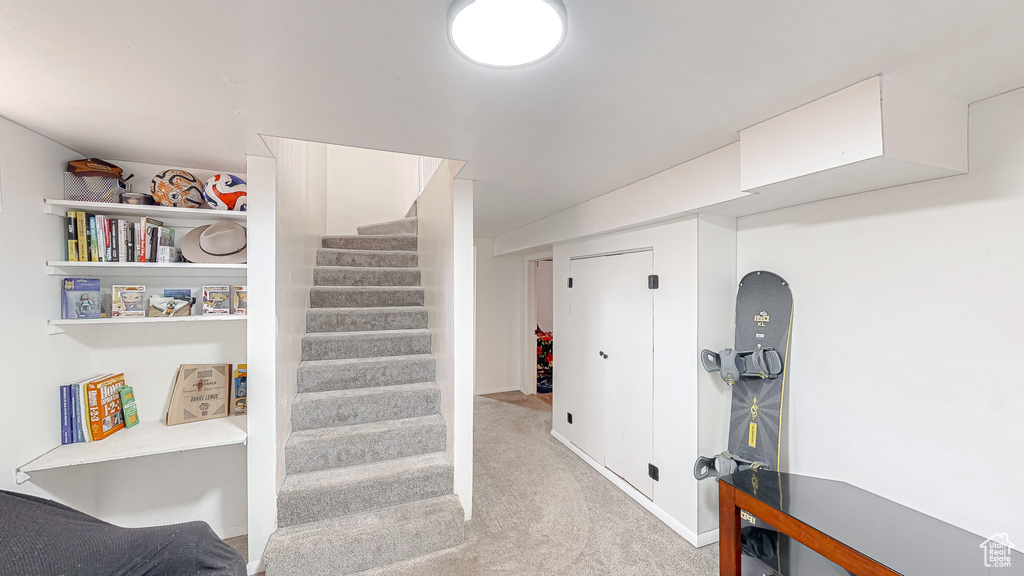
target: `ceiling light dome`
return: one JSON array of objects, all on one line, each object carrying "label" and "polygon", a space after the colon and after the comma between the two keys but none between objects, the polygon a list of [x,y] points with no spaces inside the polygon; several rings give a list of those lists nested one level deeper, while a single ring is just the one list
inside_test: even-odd
[{"label": "ceiling light dome", "polygon": [[567,30],[567,16],[565,7],[561,0],[454,0],[448,12],[448,37],[455,50],[473,62],[495,67],[517,67],[537,62],[554,52],[564,41]]}]

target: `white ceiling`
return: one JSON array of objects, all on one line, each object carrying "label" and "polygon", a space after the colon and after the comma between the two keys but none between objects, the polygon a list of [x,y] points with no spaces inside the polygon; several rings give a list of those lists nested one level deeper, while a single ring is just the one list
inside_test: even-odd
[{"label": "white ceiling", "polygon": [[258,133],[469,161],[461,176],[475,180],[477,236],[494,236],[643,178],[736,140],[738,130],[878,73],[885,74],[969,102],[1024,85],[1024,3],[1017,0],[827,0],[808,1],[566,0],[570,31],[561,51],[537,65],[518,69],[492,69],[468,63],[449,47],[444,28],[449,0],[246,1],[242,0],[151,2],[116,0],[94,3],[65,0],[0,0],[0,114],[88,155],[162,164],[244,170],[244,153],[267,155]]}]

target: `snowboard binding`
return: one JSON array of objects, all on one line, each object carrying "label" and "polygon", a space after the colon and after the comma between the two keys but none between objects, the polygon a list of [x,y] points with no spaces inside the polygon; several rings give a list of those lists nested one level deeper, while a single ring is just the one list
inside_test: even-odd
[{"label": "snowboard binding", "polygon": [[718,353],[705,349],[701,354],[701,360],[706,372],[720,372],[721,377],[730,387],[742,378],[775,379],[781,374],[783,366],[782,358],[774,348],[761,348],[751,351],[737,351],[727,348]]},{"label": "snowboard binding", "polygon": [[769,464],[747,460],[732,454],[727,451],[714,457],[698,457],[694,466],[694,475],[697,480],[702,480],[706,478],[713,477],[717,480],[723,476],[727,476],[736,472],[751,469],[771,469]]}]

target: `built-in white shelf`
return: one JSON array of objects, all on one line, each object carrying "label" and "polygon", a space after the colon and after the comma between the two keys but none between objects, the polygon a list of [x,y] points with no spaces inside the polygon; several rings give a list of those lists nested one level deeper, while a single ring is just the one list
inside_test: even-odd
[{"label": "built-in white shelf", "polygon": [[229,445],[243,444],[247,443],[247,425],[246,416],[242,415],[171,426],[167,426],[162,422],[143,422],[131,428],[121,430],[103,440],[86,443],[79,443],[59,446],[26,464],[16,470],[16,483],[21,484],[28,480],[33,472],[153,455],[172,453]]},{"label": "built-in white shelf", "polygon": [[217,264],[181,262],[177,263],[103,262],[47,261],[48,275],[56,275],[75,274],[115,276],[245,276],[247,272],[247,264]]},{"label": "built-in white shelf", "polygon": [[229,220],[238,222],[244,225],[247,220],[247,212],[193,208],[174,208],[162,206],[152,206],[97,202],[89,202],[54,199],[44,199],[44,209],[49,213],[60,216],[66,216],[66,212],[72,210],[107,216],[121,216],[138,218],[145,217],[151,217],[163,221],[170,226],[196,226],[203,225],[220,220]]},{"label": "built-in white shelf", "polygon": [[243,322],[247,320],[247,316],[243,314],[196,314],[191,316],[175,317],[121,317],[86,319],[56,319],[48,321],[51,334],[63,333],[69,327],[104,325],[145,324],[173,324],[207,322]]}]

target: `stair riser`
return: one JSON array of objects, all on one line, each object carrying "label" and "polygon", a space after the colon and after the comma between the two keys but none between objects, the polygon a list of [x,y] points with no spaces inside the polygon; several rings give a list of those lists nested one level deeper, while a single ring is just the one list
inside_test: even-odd
[{"label": "stair riser", "polygon": [[435,360],[431,357],[403,359],[385,362],[370,362],[337,366],[303,363],[298,367],[298,392],[317,392],[398,385],[422,382],[433,382],[435,378]]},{"label": "stair riser", "polygon": [[422,426],[356,435],[346,435],[343,442],[315,441],[304,441],[300,443],[290,443],[286,448],[286,470],[288,474],[307,472],[364,464],[434,452],[443,452],[446,447],[446,427],[442,425]]},{"label": "stair riser", "polygon": [[378,509],[450,494],[453,489],[453,469],[450,465],[432,466],[415,469],[399,474],[336,485],[326,485],[313,490],[282,491],[278,496],[278,525],[284,527],[349,515],[368,510]]},{"label": "stair riser", "polygon": [[376,311],[363,312],[359,309],[338,310],[327,308],[316,310],[307,311],[306,329],[307,333],[331,332],[345,332],[387,330],[422,329],[427,328],[427,314],[424,308],[410,307],[409,311],[382,312]]},{"label": "stair riser", "polygon": [[464,515],[460,506],[453,504],[437,508],[432,514],[398,518],[382,523],[365,523],[359,529],[339,530],[329,525],[297,535],[289,534],[281,536],[276,532],[270,539],[265,556],[267,576],[343,576],[385,566],[456,546],[462,543],[465,537]]},{"label": "stair riser", "polygon": [[421,288],[409,287],[398,290],[348,289],[336,289],[336,287],[320,287],[310,288],[310,303],[312,308],[346,307],[378,307],[401,306],[422,306],[424,302],[424,293]]},{"label": "stair riser", "polygon": [[292,410],[292,431],[343,426],[440,414],[440,393],[436,387],[425,390],[394,392],[317,401],[305,401],[301,395],[297,397]]},{"label": "stair riser", "polygon": [[419,286],[420,280],[420,272],[418,268],[389,269],[330,267],[316,267],[314,271],[314,286]]},{"label": "stair riser", "polygon": [[319,360],[342,359],[427,354],[431,352],[429,334],[418,334],[414,335],[400,335],[384,337],[373,337],[343,338],[341,334],[337,337],[315,338],[308,335],[302,339],[302,360]]},{"label": "stair riser", "polygon": [[318,249],[316,257],[316,266],[353,266],[376,267],[417,267],[417,252],[383,252],[375,253],[371,251],[358,252],[354,251],[337,251],[325,249]]},{"label": "stair riser", "polygon": [[322,239],[322,248],[369,250],[408,250],[413,251],[417,250],[418,237],[414,235],[388,235],[383,237],[365,236],[327,236]]},{"label": "stair riser", "polygon": [[357,231],[359,235],[386,235],[413,234],[417,234],[417,221],[414,219],[408,219],[376,224],[357,227]]}]

